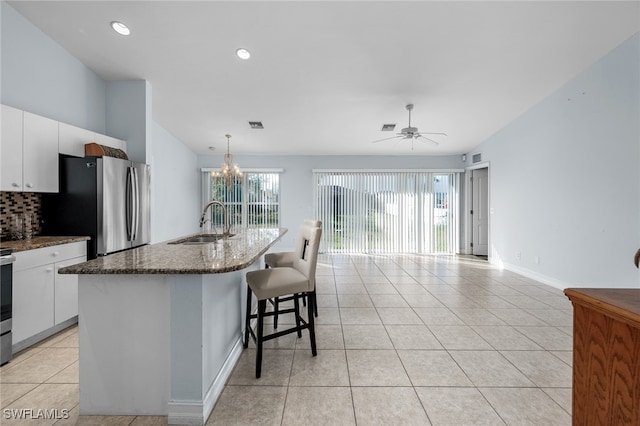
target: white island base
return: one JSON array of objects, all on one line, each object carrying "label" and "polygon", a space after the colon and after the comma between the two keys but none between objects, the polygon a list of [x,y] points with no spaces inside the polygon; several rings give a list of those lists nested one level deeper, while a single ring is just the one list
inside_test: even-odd
[{"label": "white island base", "polygon": [[211,274],[142,274],[138,275],[110,274],[93,274],[79,275],[79,333],[80,415],[166,415],[170,424],[203,425],[211,412],[241,353],[246,291],[245,273],[249,270],[260,268],[259,260],[239,271]]}]

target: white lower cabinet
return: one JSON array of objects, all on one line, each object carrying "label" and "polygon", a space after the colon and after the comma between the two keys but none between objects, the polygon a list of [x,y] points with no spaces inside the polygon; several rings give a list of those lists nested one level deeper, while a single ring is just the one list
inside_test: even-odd
[{"label": "white lower cabinet", "polygon": [[54,304],[54,324],[59,324],[77,315],[78,315],[78,276],[66,274],[62,275],[57,273],[60,268],[73,265],[86,261],[86,256],[55,263],[56,276],[55,274]]},{"label": "white lower cabinet", "polygon": [[[22,349],[48,336],[46,331],[56,332],[55,326],[78,315],[78,280],[77,275],[61,275],[57,273],[60,268],[86,261],[86,241],[59,245],[14,253],[16,258],[14,265],[13,284],[13,312],[12,327],[14,348],[17,343]],[[19,344],[28,340],[27,344]]]},{"label": "white lower cabinet", "polygon": [[14,344],[46,330],[54,326],[54,265],[50,264],[14,272],[12,325],[13,339]]}]

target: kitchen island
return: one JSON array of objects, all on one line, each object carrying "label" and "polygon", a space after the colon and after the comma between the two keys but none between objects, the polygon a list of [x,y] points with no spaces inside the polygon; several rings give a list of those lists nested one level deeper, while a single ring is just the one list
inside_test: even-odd
[{"label": "kitchen island", "polygon": [[206,244],[183,244],[186,238],[142,247],[96,259],[59,270],[63,274],[79,274],[79,345],[80,415],[167,415],[170,424],[204,424],[221,392],[242,351],[242,336],[246,290],[245,274],[249,270],[260,268],[263,254],[287,232],[286,228],[274,229],[241,229],[233,236]]}]

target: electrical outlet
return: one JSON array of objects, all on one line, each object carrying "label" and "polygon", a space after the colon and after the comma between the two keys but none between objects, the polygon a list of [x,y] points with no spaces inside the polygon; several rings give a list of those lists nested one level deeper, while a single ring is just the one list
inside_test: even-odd
[{"label": "electrical outlet", "polygon": [[521,260],[521,252],[516,252],[516,260]]}]

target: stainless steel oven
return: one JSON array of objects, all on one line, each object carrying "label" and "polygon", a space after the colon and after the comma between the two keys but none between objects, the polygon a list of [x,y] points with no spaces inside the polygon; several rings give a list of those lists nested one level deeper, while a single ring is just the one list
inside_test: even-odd
[{"label": "stainless steel oven", "polygon": [[15,260],[11,249],[0,249],[0,283],[1,281],[0,291],[0,366],[6,363],[12,358],[12,292],[13,264]]}]

